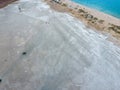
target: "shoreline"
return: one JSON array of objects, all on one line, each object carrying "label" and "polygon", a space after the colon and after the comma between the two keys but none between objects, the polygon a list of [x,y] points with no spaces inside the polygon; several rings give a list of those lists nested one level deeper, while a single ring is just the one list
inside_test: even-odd
[{"label": "shoreline", "polygon": [[[81,21],[87,26],[85,27],[90,27],[90,28],[95,30],[98,31],[99,31],[104,34],[109,34],[110,36],[109,35],[108,40],[113,41],[118,44],[120,44],[119,39],[120,41],[120,19],[117,18],[103,12],[101,12],[95,9],[90,8],[86,6],[79,4],[76,3],[70,0],[61,0],[60,2],[56,2],[52,0],[45,0],[43,1],[47,2],[48,6],[49,4],[51,8],[57,11],[62,12],[66,12],[77,18]],[[112,36],[116,38],[116,41],[115,39],[110,37],[111,36]]]},{"label": "shoreline", "polygon": [[84,4],[83,4],[73,0],[69,0],[72,2],[87,8],[89,8],[93,10],[98,11],[113,17],[114,18],[120,19],[120,15],[116,13],[110,11],[106,9],[103,9],[99,7],[95,7],[97,6],[86,4],[88,5]]}]

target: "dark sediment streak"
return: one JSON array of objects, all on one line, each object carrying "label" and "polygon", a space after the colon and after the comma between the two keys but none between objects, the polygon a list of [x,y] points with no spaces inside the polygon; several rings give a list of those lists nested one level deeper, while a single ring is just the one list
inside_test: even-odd
[{"label": "dark sediment streak", "polygon": [[16,0],[0,0],[0,8],[2,8],[15,1],[18,1]]}]

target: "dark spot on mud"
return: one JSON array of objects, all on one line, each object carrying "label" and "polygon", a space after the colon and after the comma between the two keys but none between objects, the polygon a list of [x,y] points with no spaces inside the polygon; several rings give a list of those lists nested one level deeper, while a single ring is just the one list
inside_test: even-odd
[{"label": "dark spot on mud", "polygon": [[26,55],[27,53],[28,52],[23,52],[22,55]]},{"label": "dark spot on mud", "polygon": [[0,79],[0,84],[2,81],[2,79]]},{"label": "dark spot on mud", "polygon": [[7,62],[7,59],[3,60],[6,62]]}]

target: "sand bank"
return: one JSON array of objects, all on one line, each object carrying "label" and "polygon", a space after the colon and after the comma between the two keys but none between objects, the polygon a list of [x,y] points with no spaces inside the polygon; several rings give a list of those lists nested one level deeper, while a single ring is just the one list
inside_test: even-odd
[{"label": "sand bank", "polygon": [[86,26],[96,29],[100,31],[102,31],[102,33],[106,33],[111,35],[118,39],[120,39],[120,19],[116,18],[112,16],[96,10],[94,9],[89,8],[83,5],[78,4],[73,2],[70,0],[62,0],[58,3],[55,2],[50,0],[46,0],[47,2],[51,7],[52,8],[59,11],[63,12],[67,12],[80,19]]}]

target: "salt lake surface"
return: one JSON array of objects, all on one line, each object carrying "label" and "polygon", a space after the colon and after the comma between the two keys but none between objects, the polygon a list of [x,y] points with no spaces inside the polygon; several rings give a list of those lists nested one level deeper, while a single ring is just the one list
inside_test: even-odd
[{"label": "salt lake surface", "polygon": [[66,13],[60,13],[50,9],[49,6],[44,3],[40,0],[21,0],[14,3],[0,10],[0,79],[2,80],[0,83],[0,90],[119,90],[120,86],[120,47],[114,45],[113,43],[106,40],[107,36],[105,36],[92,30],[87,28],[84,24],[79,21]]}]

